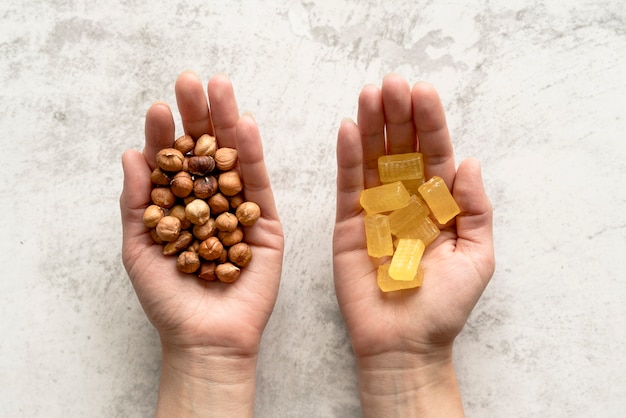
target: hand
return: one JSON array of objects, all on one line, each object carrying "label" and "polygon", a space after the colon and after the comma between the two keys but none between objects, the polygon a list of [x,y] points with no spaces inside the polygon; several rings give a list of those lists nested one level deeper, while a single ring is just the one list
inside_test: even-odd
[{"label": "hand", "polygon": [[[413,396],[424,387],[434,387],[432,379],[445,381],[448,389],[457,386],[451,361],[452,345],[494,272],[492,228],[492,209],[483,187],[479,163],[472,159],[466,160],[456,169],[443,107],[436,91],[427,83],[418,83],[411,89],[406,81],[397,75],[390,75],[384,79],[381,89],[367,85],[360,94],[357,124],[346,119],[339,129],[337,149],[337,209],[333,243],[335,285],[338,302],[347,325],[357,360],[364,414],[370,412],[375,416],[375,406],[368,403],[373,397],[398,397],[397,391]],[[376,277],[379,260],[368,257],[363,222],[364,213],[358,202],[361,190],[379,185],[376,161],[380,155],[420,151],[424,155],[426,177],[441,176],[445,181],[462,211],[456,220],[442,229],[441,234],[427,249],[423,257],[424,281],[420,288],[384,294],[378,289]],[[379,387],[375,380],[386,382],[387,386]],[[414,399],[406,402],[419,403]]]},{"label": "hand", "polygon": [[[175,84],[177,102],[185,132],[195,138],[205,133],[216,135],[220,147],[232,147],[238,150],[239,168],[244,185],[244,198],[260,205],[262,215],[255,225],[245,228],[245,239],[252,249],[253,257],[249,265],[243,269],[240,278],[234,283],[207,282],[194,276],[177,272],[175,258],[162,255],[162,246],[154,243],[142,220],[143,211],[150,204],[151,172],[154,168],[156,154],[160,149],[172,146],[175,138],[175,127],[170,107],[160,102],[153,104],[147,112],[145,124],[145,146],[142,153],[130,149],[123,155],[124,185],[120,200],[123,229],[123,262],[145,313],[159,333],[163,349],[163,370],[159,403],[169,398],[164,386],[172,387],[172,382],[190,377],[205,384],[210,381],[213,388],[222,383],[231,386],[252,384],[252,397],[254,392],[254,372],[261,336],[276,302],[283,257],[283,235],[263,157],[261,140],[255,121],[249,116],[240,117],[231,83],[225,76],[215,76],[208,83],[208,103],[201,83],[195,74],[187,72],[180,75]],[[236,404],[236,399],[228,399],[229,388],[218,396]],[[250,396],[250,386],[244,390]],[[208,401],[210,396],[199,394]]]}]

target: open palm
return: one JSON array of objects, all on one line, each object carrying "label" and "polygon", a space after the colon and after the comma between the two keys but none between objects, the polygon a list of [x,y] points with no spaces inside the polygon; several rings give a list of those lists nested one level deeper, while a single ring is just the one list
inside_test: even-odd
[{"label": "open palm", "polygon": [[179,349],[205,349],[215,353],[225,352],[231,355],[256,355],[262,333],[275,304],[281,272],[283,252],[283,235],[263,157],[261,140],[256,124],[250,116],[240,117],[232,86],[225,76],[215,76],[207,83],[208,102],[202,84],[195,74],[187,72],[180,75],[175,86],[176,97],[185,133],[195,138],[205,133],[216,135],[220,147],[229,147],[238,149],[239,169],[244,185],[244,199],[256,202],[260,206],[262,215],[255,225],[244,229],[245,239],[254,254],[252,260],[235,283],[210,282],[177,271],[175,257],[165,257],[162,253],[162,246],[154,243],[142,221],[143,211],[150,203],[151,182],[150,175],[155,165],[156,154],[160,149],[171,147],[175,137],[175,128],[171,110],[166,104],[158,102],[151,106],[146,115],[145,130],[145,146],[143,152],[129,150],[123,155],[124,186],[120,199],[123,228],[123,261],[143,309],[159,333],[164,346]]},{"label": "open palm", "polygon": [[[367,85],[360,94],[357,123],[347,120],[340,126],[337,149],[337,209],[333,243],[335,286],[339,305],[346,322],[357,357],[370,357],[396,352],[427,354],[440,348],[448,350],[493,274],[492,215],[491,205],[485,194],[478,162],[471,159],[465,161],[456,169],[443,107],[436,91],[427,83],[418,83],[412,89],[404,79],[396,75],[389,75],[383,82],[382,88]],[[424,281],[420,288],[383,294],[378,287],[376,278],[379,261],[367,255],[363,221],[364,213],[358,201],[362,189],[380,185],[376,161],[380,155],[416,152],[423,153],[427,178],[437,175],[445,180],[462,211],[453,223],[442,228],[442,233],[427,249],[423,257]]]}]

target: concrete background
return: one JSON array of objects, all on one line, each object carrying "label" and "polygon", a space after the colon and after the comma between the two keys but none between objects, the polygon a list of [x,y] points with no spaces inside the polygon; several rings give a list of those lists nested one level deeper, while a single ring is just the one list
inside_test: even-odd
[{"label": "concrete background", "polygon": [[448,114],[457,160],[472,156],[482,161],[487,190],[494,204],[497,272],[457,342],[455,356],[467,417],[622,417],[626,408],[626,210],[626,11],[623,0],[571,1],[489,1],[253,0],[145,2],[133,0],[99,1],[6,1],[0,5],[0,128],[4,139],[0,159],[2,215],[0,219],[0,417],[141,417],[154,413],[161,354],[156,333],[144,317],[121,263],[121,232],[118,199],[122,184],[120,157],[125,148],[142,148],[144,112],[155,99],[170,102],[175,112],[174,79],[184,69],[194,69],[206,82],[213,73],[226,72],[233,80],[241,111],[252,111],[259,123],[271,177],[286,235],[286,261],[277,305],[264,336],[258,371],[257,417],[356,417],[360,414],[353,357],[333,291],[330,246],[334,215],[336,130],[343,116],[356,117],[356,98],[364,83],[379,83],[386,72],[399,72],[412,83],[424,79],[438,87]]}]

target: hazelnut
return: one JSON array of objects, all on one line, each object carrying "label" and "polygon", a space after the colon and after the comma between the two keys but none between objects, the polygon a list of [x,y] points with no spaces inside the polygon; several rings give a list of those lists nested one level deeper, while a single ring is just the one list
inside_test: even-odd
[{"label": "hazelnut", "polygon": [[201,264],[198,254],[192,251],[184,251],[178,256],[176,265],[179,271],[185,273],[194,273],[199,269]]},{"label": "hazelnut", "polygon": [[179,171],[174,177],[171,182],[170,187],[173,194],[178,197],[185,197],[189,195],[193,190],[194,181],[189,173],[184,171]]},{"label": "hazelnut", "polygon": [[194,156],[189,158],[188,165],[188,170],[191,174],[203,176],[211,172],[215,167],[215,163],[214,159],[210,156]]},{"label": "hazelnut", "polygon": [[151,235],[153,241],[157,244],[163,244],[164,242],[158,235],[156,231],[156,228],[152,228],[150,231],[150,235]]},{"label": "hazelnut", "polygon": [[238,157],[237,150],[233,148],[224,147],[216,150],[215,156],[215,164],[218,169],[223,171],[227,171],[232,169],[235,165]]},{"label": "hazelnut", "polygon": [[208,221],[201,225],[194,225],[192,231],[193,235],[198,239],[203,241],[211,237],[216,235],[217,230],[214,218],[209,218]]},{"label": "hazelnut", "polygon": [[217,279],[217,277],[215,273],[216,265],[218,265],[214,262],[202,262],[200,268],[198,275],[200,278],[209,281],[213,281]]},{"label": "hazelnut", "polygon": [[168,187],[161,187],[151,190],[151,199],[154,204],[167,209],[171,208],[174,204],[176,200],[176,197]]},{"label": "hazelnut", "polygon": [[218,237],[224,246],[229,247],[242,241],[243,239],[243,232],[241,228],[237,227],[233,232],[227,232],[223,231],[218,233]]},{"label": "hazelnut", "polygon": [[244,267],[250,263],[252,257],[252,253],[250,248],[247,243],[240,242],[230,247],[228,251],[228,259],[233,263],[240,267]]},{"label": "hazelnut", "polygon": [[217,179],[213,176],[208,176],[204,177],[198,177],[194,180],[193,189],[193,193],[197,198],[206,199],[210,197],[215,194],[218,188]]},{"label": "hazelnut", "polygon": [[215,222],[217,229],[221,231],[230,232],[234,231],[237,226],[238,226],[238,222],[237,217],[233,214],[229,212],[223,212],[215,218]]},{"label": "hazelnut", "polygon": [[210,208],[208,204],[204,200],[200,199],[195,199],[187,204],[185,208],[185,213],[188,220],[195,225],[201,225],[205,223],[209,220],[210,216]]},{"label": "hazelnut", "polygon": [[201,241],[196,239],[189,245],[188,250],[191,251],[198,252],[198,251]]},{"label": "hazelnut", "polygon": [[198,198],[194,195],[190,195],[184,198],[183,197],[183,202],[185,206],[192,202],[194,200]]},{"label": "hazelnut", "polygon": [[204,259],[210,261],[218,259],[222,256],[223,246],[217,237],[210,237],[203,241],[202,241],[198,249],[198,254]]},{"label": "hazelnut", "polygon": [[235,213],[238,220],[241,225],[246,226],[252,226],[257,221],[261,214],[260,208],[257,203],[252,202],[248,201],[240,204],[237,208]]},{"label": "hazelnut", "polygon": [[172,255],[177,253],[185,249],[190,245],[193,240],[193,235],[188,231],[182,231],[176,240],[168,243],[164,246],[163,253],[165,255]]},{"label": "hazelnut", "polygon": [[216,260],[218,264],[224,263],[228,261],[228,250],[225,248],[223,248],[222,252],[219,258]]},{"label": "hazelnut", "polygon": [[151,174],[151,182],[156,185],[162,186],[166,186],[170,184],[170,179],[169,175],[158,167],[156,167]]},{"label": "hazelnut", "polygon": [[230,206],[229,201],[224,195],[218,192],[212,196],[208,199],[208,203],[211,209],[211,212],[216,215],[229,210]]},{"label": "hazelnut", "polygon": [[174,206],[169,210],[169,215],[172,216],[177,217],[181,222],[181,230],[188,229],[191,227],[191,223],[186,217],[186,215],[185,206],[179,204]]},{"label": "hazelnut", "polygon": [[159,206],[154,204],[149,206],[144,210],[143,217],[143,222],[145,226],[149,228],[153,228],[157,225],[161,218],[165,216],[164,210]]},{"label": "hazelnut", "polygon": [[189,135],[185,134],[186,135],[181,136],[174,141],[174,148],[178,150],[183,154],[186,154],[192,151],[195,147],[195,142],[193,138]]},{"label": "hazelnut", "polygon": [[243,197],[242,193],[239,193],[235,195],[230,197],[230,207],[233,209],[237,209],[238,206],[245,201],[244,197]]},{"label": "hazelnut", "polygon": [[221,173],[218,178],[218,186],[223,195],[229,196],[233,196],[240,192],[244,188],[239,174],[236,170],[232,170]]},{"label": "hazelnut", "polygon": [[170,242],[175,241],[178,237],[180,233],[181,229],[181,223],[179,219],[173,216],[167,216],[163,217],[158,223],[156,227],[156,232],[159,238],[166,242]]},{"label": "hazelnut", "polygon": [[223,282],[230,283],[234,282],[239,278],[240,274],[240,268],[230,263],[226,262],[227,263],[220,264],[215,267],[215,273],[218,279]]},{"label": "hazelnut", "polygon": [[199,156],[213,156],[217,149],[217,142],[215,137],[208,134],[203,134],[197,139],[196,144],[194,150],[194,155]]},{"label": "hazelnut", "polygon": [[182,153],[178,150],[174,148],[166,148],[159,151],[156,156],[156,163],[162,170],[170,172],[177,172],[182,170],[183,163],[184,157]]}]

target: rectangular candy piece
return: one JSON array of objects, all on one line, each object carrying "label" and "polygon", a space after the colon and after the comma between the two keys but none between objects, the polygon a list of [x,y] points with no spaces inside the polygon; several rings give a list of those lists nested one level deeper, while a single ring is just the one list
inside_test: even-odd
[{"label": "rectangular candy piece", "polygon": [[430,212],[425,202],[420,198],[412,194],[409,200],[409,204],[405,207],[394,211],[389,214],[389,221],[391,233],[397,236],[403,232],[409,231],[420,225],[425,217],[427,217]]},{"label": "rectangular candy piece", "polygon": [[399,232],[396,236],[401,239],[417,239],[421,240],[424,244],[426,246],[430,245],[437,237],[440,233],[438,226],[428,217],[424,217],[421,222],[413,226],[413,228],[409,230]]},{"label": "rectangular candy piece", "polygon": [[402,183],[403,182],[398,181],[396,182],[366,189],[361,192],[360,199],[360,203],[367,213],[368,214],[372,214],[392,211],[404,207],[408,205],[410,195]]},{"label": "rectangular candy piece", "polygon": [[419,187],[419,192],[428,205],[436,220],[442,225],[448,222],[460,213],[460,209],[454,199],[443,180],[440,177],[435,176]]},{"label": "rectangular candy piece", "polygon": [[425,248],[424,244],[421,240],[415,239],[399,239],[398,244],[391,261],[389,269],[389,274],[393,280],[408,281],[413,280],[415,276]]},{"label": "rectangular candy piece", "polygon": [[378,269],[377,279],[378,285],[382,292],[388,292],[407,289],[415,288],[422,285],[424,276],[422,267],[418,266],[418,271],[413,279],[409,281],[400,281],[392,279],[389,275],[389,264],[382,264]]},{"label": "rectangular candy piece", "polygon": [[419,191],[418,191],[420,186],[425,183],[425,178],[419,178],[421,179],[407,180],[401,180],[403,184],[409,193],[409,194],[414,195],[418,195],[419,197]]},{"label": "rectangular candy piece", "polygon": [[394,251],[388,216],[379,214],[374,214],[372,215],[366,215],[364,220],[368,254],[372,257],[392,256]]},{"label": "rectangular candy piece", "polygon": [[378,162],[378,168],[380,180],[383,183],[387,183],[402,180],[416,180],[424,177],[424,171],[423,158],[421,153],[415,152],[414,153],[410,153],[387,155],[379,157]]}]

